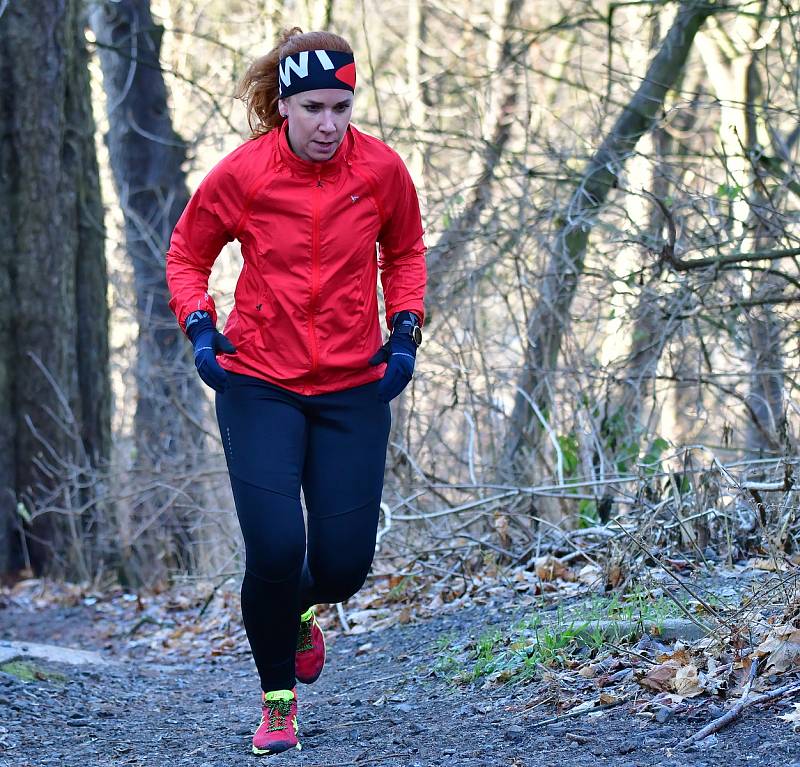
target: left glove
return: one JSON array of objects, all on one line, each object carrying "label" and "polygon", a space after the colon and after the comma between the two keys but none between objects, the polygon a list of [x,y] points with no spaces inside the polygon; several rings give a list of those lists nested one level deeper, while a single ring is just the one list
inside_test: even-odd
[{"label": "left glove", "polygon": [[412,378],[414,370],[417,345],[410,331],[418,326],[418,321],[415,315],[407,311],[403,311],[394,316],[393,323],[393,330],[388,340],[369,360],[369,364],[373,366],[383,363],[387,363],[387,367],[383,377],[378,385],[377,394],[380,400],[388,403],[402,392]]},{"label": "left glove", "polygon": [[225,335],[217,331],[208,312],[196,312],[186,320],[186,333],[194,347],[194,360],[197,371],[200,377],[208,386],[221,393],[228,389],[229,383],[227,372],[217,363],[216,354],[232,354],[236,352],[236,348]]}]

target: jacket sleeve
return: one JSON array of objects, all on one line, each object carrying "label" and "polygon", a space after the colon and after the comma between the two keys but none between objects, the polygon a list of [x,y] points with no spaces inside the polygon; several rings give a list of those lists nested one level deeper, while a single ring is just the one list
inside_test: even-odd
[{"label": "jacket sleeve", "polygon": [[243,197],[240,186],[230,168],[228,158],[224,158],[205,178],[190,199],[174,229],[166,256],[166,278],[171,297],[169,305],[184,332],[187,315],[196,310],[207,311],[216,325],[217,317],[214,301],[208,292],[208,280],[213,265],[223,246],[234,238],[243,205]]},{"label": "jacket sleeve", "polygon": [[386,308],[387,326],[391,332],[391,319],[397,312],[405,310],[412,311],[424,321],[424,296],[426,280],[425,246],[417,193],[409,173],[398,155],[393,171],[393,178],[385,187],[387,194],[385,209],[386,217],[379,236],[379,264]]}]

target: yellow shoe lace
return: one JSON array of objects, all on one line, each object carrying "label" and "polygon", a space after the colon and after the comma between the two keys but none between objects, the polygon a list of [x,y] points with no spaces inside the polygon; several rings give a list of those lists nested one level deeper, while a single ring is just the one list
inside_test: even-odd
[{"label": "yellow shoe lace", "polygon": [[310,650],[314,647],[311,638],[312,627],[314,622],[314,615],[312,612],[309,617],[301,616],[300,628],[299,630],[297,648],[297,652],[302,652]]},{"label": "yellow shoe lace", "polygon": [[268,726],[267,728],[268,732],[283,730],[286,725],[286,717],[290,715],[292,706],[293,700],[280,699],[276,700],[264,700],[262,705],[266,712],[267,722]]}]

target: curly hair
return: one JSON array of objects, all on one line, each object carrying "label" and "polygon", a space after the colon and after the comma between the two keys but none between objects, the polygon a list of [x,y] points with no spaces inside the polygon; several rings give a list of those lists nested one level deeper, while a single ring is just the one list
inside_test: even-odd
[{"label": "curly hair", "polygon": [[278,79],[278,65],[283,57],[304,51],[310,51],[322,49],[350,53],[354,52],[348,42],[340,36],[326,31],[303,32],[299,27],[293,27],[282,32],[276,45],[270,52],[252,62],[240,80],[234,95],[246,104],[248,122],[251,132],[251,138],[255,138],[281,126],[285,119],[278,111],[279,90]]}]

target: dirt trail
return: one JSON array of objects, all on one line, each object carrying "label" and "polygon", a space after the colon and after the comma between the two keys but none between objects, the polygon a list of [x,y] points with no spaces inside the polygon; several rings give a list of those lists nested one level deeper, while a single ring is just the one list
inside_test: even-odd
[{"label": "dirt trail", "polygon": [[[322,677],[312,687],[299,686],[301,751],[266,758],[271,765],[323,766],[448,767],[595,767],[600,764],[616,767],[706,765],[800,767],[800,738],[777,715],[787,711],[786,703],[764,710],[752,710],[701,748],[681,750],[675,744],[718,714],[708,702],[698,705],[692,713],[674,716],[662,724],[630,713],[624,706],[543,725],[555,713],[552,704],[525,709],[532,696],[531,686],[507,685],[492,691],[458,688],[431,673],[436,661],[436,639],[444,634],[481,635],[492,623],[507,627],[517,615],[489,607],[475,607],[370,634],[337,637],[329,644],[330,660]],[[94,667],[38,664],[41,668],[60,672],[64,677],[24,682],[0,671],[0,767],[107,767],[111,765],[221,767],[256,764],[258,759],[249,753],[251,732],[259,717],[257,681],[251,660],[244,658],[156,663],[116,656],[106,649],[111,665]],[[0,610],[0,640],[24,640],[92,648],[92,608],[85,606],[35,612],[12,606]]]}]

